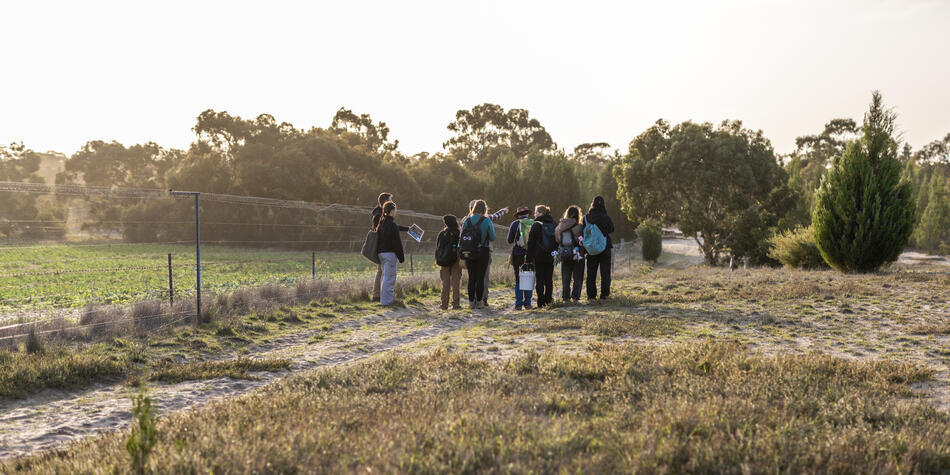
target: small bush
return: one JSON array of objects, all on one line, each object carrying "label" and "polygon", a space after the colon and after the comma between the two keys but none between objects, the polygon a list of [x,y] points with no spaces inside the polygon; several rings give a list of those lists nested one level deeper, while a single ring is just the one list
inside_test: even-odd
[{"label": "small bush", "polygon": [[90,304],[85,307],[79,321],[81,327],[86,328],[90,337],[96,339],[111,337],[128,332],[128,320],[123,319],[123,310],[117,306],[111,305],[94,305]]},{"label": "small bush", "polygon": [[148,462],[148,457],[157,441],[158,437],[156,416],[149,397],[145,392],[132,398],[132,408],[133,424],[132,431],[126,442],[126,448],[130,455],[132,471],[137,474],[143,474],[147,472]]},{"label": "small bush", "polygon": [[637,229],[637,233],[642,242],[642,248],[641,248],[643,260],[649,262],[656,262],[661,254],[662,250],[662,232],[660,226],[654,221],[647,220],[641,224]]},{"label": "small bush", "polygon": [[36,333],[35,326],[31,326],[28,333],[27,338],[25,345],[25,349],[28,354],[36,354],[44,352],[44,347],[42,343],[39,339]]},{"label": "small bush", "polygon": [[774,236],[770,240],[772,248],[768,255],[774,259],[789,267],[803,269],[825,269],[830,268],[822,256],[815,241],[813,227],[799,227]]},{"label": "small bush", "polygon": [[164,314],[161,303],[153,300],[135,302],[132,307],[131,316],[134,323],[135,330],[137,334],[143,334],[162,325],[165,319],[163,318]]}]

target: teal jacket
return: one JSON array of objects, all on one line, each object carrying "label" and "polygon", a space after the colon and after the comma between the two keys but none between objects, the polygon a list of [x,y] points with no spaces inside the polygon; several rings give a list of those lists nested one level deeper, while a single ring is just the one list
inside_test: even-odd
[{"label": "teal jacket", "polygon": [[[479,226],[481,234],[481,242],[484,247],[490,247],[490,242],[496,240],[496,234],[492,220],[485,216],[481,221]],[[461,229],[464,230],[467,223],[470,220],[477,222],[482,215],[478,214],[474,214],[464,219],[461,225]]]}]

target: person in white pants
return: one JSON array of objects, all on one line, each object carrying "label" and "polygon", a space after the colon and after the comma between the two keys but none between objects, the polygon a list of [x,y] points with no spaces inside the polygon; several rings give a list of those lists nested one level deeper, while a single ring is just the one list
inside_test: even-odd
[{"label": "person in white pants", "polygon": [[391,200],[383,205],[382,215],[377,228],[377,254],[380,260],[381,278],[380,304],[387,307],[394,302],[394,289],[398,267],[398,263],[404,262],[404,253],[402,244],[399,234],[399,229],[393,220],[396,213],[396,205]]},{"label": "person in white pants", "polygon": [[394,300],[394,290],[398,266],[398,258],[394,252],[385,252],[378,254],[380,259],[382,271],[381,285],[380,302],[381,306],[388,306],[392,304]]}]

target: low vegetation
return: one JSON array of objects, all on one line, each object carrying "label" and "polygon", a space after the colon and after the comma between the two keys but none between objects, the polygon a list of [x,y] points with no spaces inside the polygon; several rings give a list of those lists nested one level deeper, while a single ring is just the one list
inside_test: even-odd
[{"label": "low vegetation", "polygon": [[[194,300],[195,277],[194,245],[129,244],[97,245],[57,245],[8,247],[0,250],[0,288],[3,288],[0,309],[6,311],[35,309],[42,310],[109,304],[124,304],[147,299],[168,301],[167,253],[173,254],[173,274],[176,300]],[[310,251],[253,249],[206,245],[202,247],[204,272],[203,287],[208,293],[228,293],[236,289],[271,284],[286,286],[311,280],[312,264]],[[355,253],[323,252],[316,256],[316,271],[321,280],[372,276],[376,267]],[[427,252],[413,257],[417,271],[432,271],[435,258]]]},{"label": "low vegetation", "polygon": [[784,265],[789,267],[801,269],[830,269],[830,266],[826,263],[819,250],[815,241],[814,229],[810,227],[799,227],[779,234],[770,238],[771,249],[768,256]]},{"label": "low vegetation", "polygon": [[192,380],[198,380],[211,379],[219,377],[228,377],[236,379],[247,379],[250,372],[259,372],[263,371],[274,372],[289,369],[291,361],[287,359],[278,359],[272,358],[260,359],[242,358],[234,359],[234,360],[194,362],[185,364],[162,364],[149,373],[149,380],[171,383]]},{"label": "low vegetation", "polygon": [[[353,366],[321,370],[277,383],[267,390],[160,420],[157,439],[148,461],[148,469],[161,473],[232,472],[476,472],[480,471],[549,472],[881,472],[936,472],[950,470],[950,417],[913,397],[908,384],[928,379],[929,372],[909,364],[881,361],[849,361],[821,355],[762,356],[733,343],[704,343],[667,346],[603,344],[580,356],[550,351],[523,354],[504,364],[493,364],[442,349],[419,356],[389,356]],[[83,441],[63,451],[7,462],[3,471],[110,473],[130,467],[122,433]]]}]

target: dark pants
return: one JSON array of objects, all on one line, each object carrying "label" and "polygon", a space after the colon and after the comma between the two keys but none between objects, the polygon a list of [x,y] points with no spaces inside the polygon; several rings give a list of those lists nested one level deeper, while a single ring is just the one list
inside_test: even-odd
[{"label": "dark pants", "polygon": [[562,261],[561,266],[562,288],[562,300],[566,302],[572,299],[576,301],[581,298],[581,293],[584,280],[584,275],[586,263],[585,260],[572,261]]},{"label": "dark pants", "polygon": [[542,262],[535,260],[537,304],[540,308],[552,302],[554,261]]},{"label": "dark pants", "polygon": [[600,297],[602,299],[608,298],[610,294],[611,274],[611,265],[612,249],[607,248],[601,254],[594,256],[586,256],[587,264],[587,299],[592,300],[597,298],[596,280],[598,268],[599,268],[601,280]]},{"label": "dark pants", "polygon": [[466,262],[468,274],[468,296],[470,302],[478,302],[483,300],[486,294],[485,283],[485,274],[488,264],[488,252],[487,248],[481,248],[473,257]]},{"label": "dark pants", "polygon": [[515,299],[515,303],[517,307],[530,306],[532,298],[533,289],[521,289],[520,286],[519,275],[522,266],[526,261],[526,257],[523,255],[512,255],[511,259],[514,275]]}]

